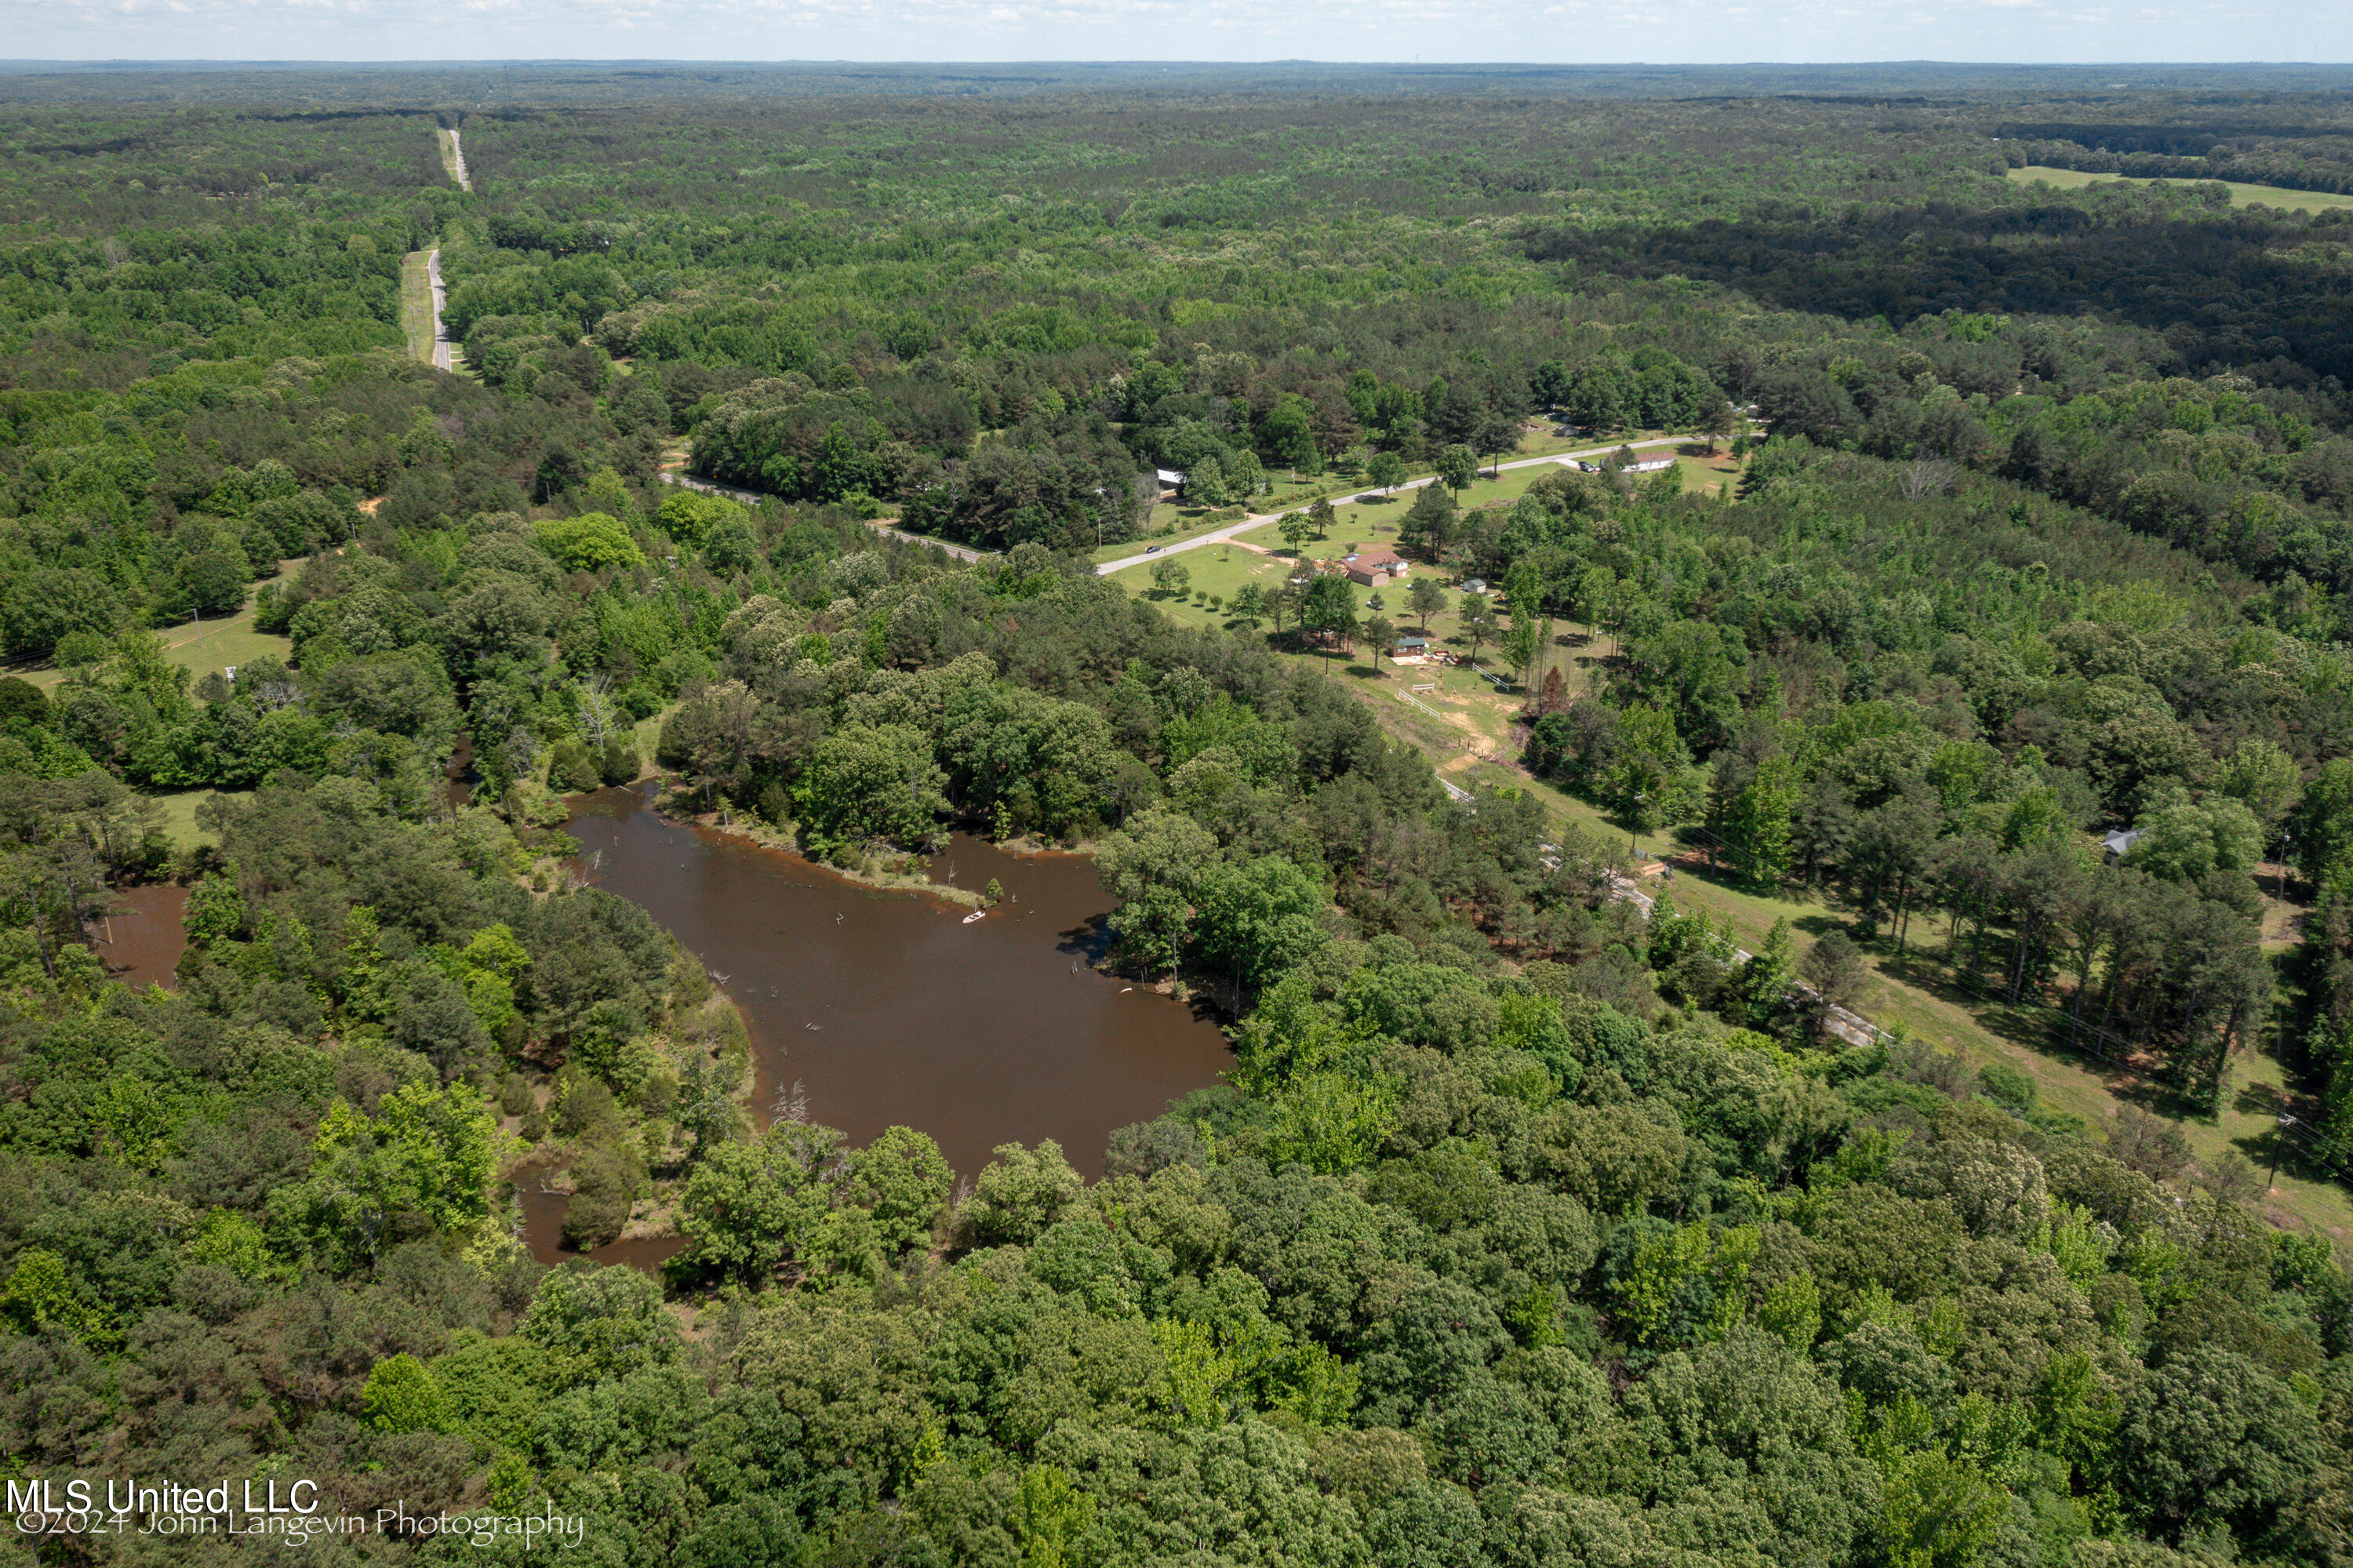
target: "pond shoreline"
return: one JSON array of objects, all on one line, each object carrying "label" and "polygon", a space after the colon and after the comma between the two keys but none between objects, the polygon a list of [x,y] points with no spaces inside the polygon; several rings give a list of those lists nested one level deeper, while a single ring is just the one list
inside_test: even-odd
[{"label": "pond shoreline", "polygon": [[[929,861],[936,857],[911,853],[907,858],[924,862],[923,873],[855,870],[814,858],[800,848],[797,835],[753,818],[712,811],[694,812],[681,809],[671,789],[677,781],[670,776],[656,776],[653,780],[659,791],[653,809],[672,821],[783,853],[805,865],[858,885],[885,890],[919,891],[966,907],[983,906],[981,894],[931,879]],[[985,840],[996,852],[1025,860],[1064,858],[1092,861],[1091,848],[1052,846],[1026,836],[1010,841]],[[952,832],[979,837],[976,822],[954,824]],[[566,802],[586,797],[566,796]]]},{"label": "pond shoreline", "polygon": [[[897,1124],[932,1136],[952,1168],[969,1180],[1003,1143],[1056,1141],[1082,1173],[1099,1175],[1111,1131],[1156,1116],[1187,1093],[1214,1086],[1233,1064],[1229,1044],[1208,1010],[1099,967],[1111,941],[1104,920],[1116,902],[1100,886],[1091,855],[1059,849],[999,846],[959,832],[915,874],[868,876],[809,860],[767,829],[663,809],[655,780],[565,798],[574,874],[645,909],[699,963],[744,1022],[750,1045],[753,1120],[765,1127],[786,1100],[860,1146]],[[560,1247],[564,1182],[544,1162],[524,1160],[511,1174],[527,1243],[540,1258],[634,1262],[685,1245],[680,1237],[635,1234],[585,1254]],[[1004,896],[984,909],[981,888],[994,881]],[[632,1215],[649,1231],[670,1214]]]}]

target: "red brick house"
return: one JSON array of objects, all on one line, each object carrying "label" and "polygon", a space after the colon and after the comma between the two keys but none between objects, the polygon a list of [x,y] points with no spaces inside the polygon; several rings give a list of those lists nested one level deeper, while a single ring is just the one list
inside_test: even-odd
[{"label": "red brick house", "polygon": [[1344,557],[1340,564],[1351,580],[1362,586],[1377,587],[1406,577],[1409,569],[1409,563],[1391,550],[1382,547],[1371,547]]}]

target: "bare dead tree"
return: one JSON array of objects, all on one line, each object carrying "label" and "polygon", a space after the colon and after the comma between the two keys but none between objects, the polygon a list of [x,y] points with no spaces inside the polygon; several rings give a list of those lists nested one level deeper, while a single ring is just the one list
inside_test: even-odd
[{"label": "bare dead tree", "polygon": [[1957,477],[1957,471],[1951,462],[1940,459],[1915,458],[1899,474],[1897,486],[1906,500],[1916,502],[1950,489]]},{"label": "bare dead tree", "polygon": [[619,710],[610,693],[610,677],[600,673],[578,686],[577,698],[578,723],[584,739],[600,754],[618,726]]}]

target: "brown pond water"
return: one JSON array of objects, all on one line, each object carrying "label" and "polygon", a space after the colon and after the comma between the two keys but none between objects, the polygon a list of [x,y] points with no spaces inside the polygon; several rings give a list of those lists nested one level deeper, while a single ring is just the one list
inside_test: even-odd
[{"label": "brown pond water", "polygon": [[183,920],[189,889],[175,884],[157,884],[120,890],[111,900],[104,914],[90,923],[94,949],[111,976],[135,989],[174,984],[174,971],[186,947]]},{"label": "brown pond water", "polygon": [[474,782],[473,747],[470,732],[460,727],[453,744],[450,757],[444,768],[443,808],[454,816],[470,803]]},{"label": "brown pond water", "polygon": [[582,1257],[602,1265],[625,1264],[652,1274],[687,1245],[684,1236],[670,1236],[618,1240],[583,1254],[570,1251],[561,1244],[562,1227],[568,1207],[569,1194],[543,1190],[541,1183],[542,1171],[527,1170],[519,1172],[512,1187],[523,1218],[522,1238],[536,1261],[550,1266]]},{"label": "brown pond water", "polygon": [[[1088,858],[1073,855],[1014,856],[963,833],[932,863],[932,880],[977,891],[994,877],[1010,896],[977,923],[963,924],[965,907],[912,890],[883,891],[853,884],[797,856],[657,815],[642,785],[575,797],[566,831],[583,846],[579,865],[598,886],[641,905],[705,963],[745,1015],[757,1065],[756,1107],[763,1115],[797,1082],[810,1118],[863,1144],[894,1123],[929,1133],[960,1176],[974,1176],[999,1143],[1055,1139],[1081,1171],[1098,1176],[1109,1132],[1159,1114],[1172,1099],[1213,1084],[1232,1060],[1223,1033],[1184,1004],[1090,968],[1109,940],[1102,920],[1112,906]],[[533,1246],[553,1250],[561,1199],[533,1228]]]}]

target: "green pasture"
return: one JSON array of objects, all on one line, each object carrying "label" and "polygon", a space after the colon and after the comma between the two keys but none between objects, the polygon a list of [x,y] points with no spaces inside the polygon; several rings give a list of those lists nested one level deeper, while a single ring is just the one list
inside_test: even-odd
[{"label": "green pasture", "polygon": [[[189,670],[193,680],[234,666],[242,666],[265,654],[290,661],[292,645],[290,638],[254,630],[254,607],[250,604],[233,617],[166,628],[161,631],[168,657]],[[13,672],[43,690],[52,689],[63,679],[66,672],[51,664]]]},{"label": "green pasture", "polygon": [[401,321],[409,356],[428,364],[432,363],[434,342],[427,257],[426,250],[407,253],[403,260],[400,297]]},{"label": "green pasture", "polygon": [[2113,174],[2091,173],[2039,165],[2010,168],[2007,177],[2021,184],[2046,183],[2058,189],[2078,189],[2103,184],[2192,185],[2221,182],[2230,190],[2232,206],[2242,207],[2258,204],[2279,209],[2311,212],[2353,208],[2353,195],[2300,190],[2251,184],[2177,179],[2136,180]]}]

